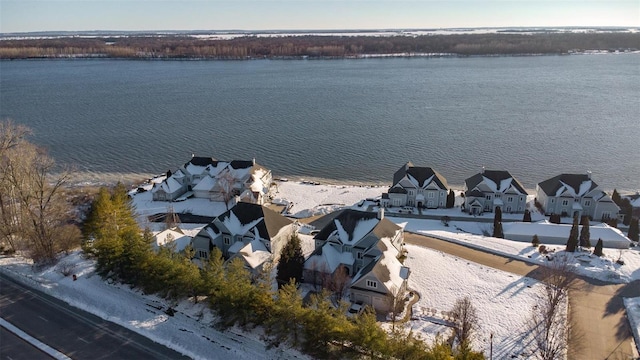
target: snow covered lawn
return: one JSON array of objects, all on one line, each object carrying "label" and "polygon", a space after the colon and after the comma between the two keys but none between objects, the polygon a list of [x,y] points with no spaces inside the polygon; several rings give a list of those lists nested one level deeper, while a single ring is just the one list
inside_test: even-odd
[{"label": "snow covered lawn", "polygon": [[[94,261],[83,259],[78,251],[64,258],[54,267],[40,271],[33,271],[30,261],[17,257],[0,257],[0,271],[26,284],[79,308],[134,331],[194,359],[222,359],[226,360],[239,359],[307,359],[296,350],[286,349],[276,349],[268,350],[263,342],[259,340],[260,334],[243,332],[237,329],[221,332],[212,327],[214,319],[205,305],[184,301],[177,304],[172,304],[155,296],[144,295],[121,284],[111,284],[101,279],[94,271]],[[78,277],[77,281],[62,275],[60,270],[65,266],[75,266],[73,271]],[[170,305],[177,311],[173,317],[164,312]]]},{"label": "snow covered lawn", "polygon": [[449,312],[458,298],[468,296],[477,311],[480,322],[480,328],[473,343],[473,348],[482,351],[488,358],[490,343],[489,336],[493,333],[493,353],[495,359],[507,359],[527,352],[524,338],[527,319],[533,306],[540,303],[543,286],[534,279],[515,275],[481,265],[440,252],[407,244],[408,256],[404,263],[412,270],[409,280],[410,289],[418,291],[422,298],[413,306],[415,319],[408,324],[430,344],[439,332],[445,338],[452,334],[449,327],[436,324],[445,321],[442,312]]}]

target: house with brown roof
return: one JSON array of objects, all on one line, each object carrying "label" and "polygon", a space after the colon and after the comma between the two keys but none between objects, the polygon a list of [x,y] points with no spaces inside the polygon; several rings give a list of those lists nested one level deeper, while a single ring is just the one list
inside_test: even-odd
[{"label": "house with brown roof", "polygon": [[193,156],[188,162],[160,183],[154,185],[151,191],[154,201],[174,201],[181,197],[192,196],[196,198],[204,198],[214,201],[228,202],[237,196],[242,201],[262,204],[266,202],[268,197],[272,180],[272,175],[270,170],[256,163],[255,159],[248,161],[243,160],[219,161],[210,157],[199,157]]},{"label": "house with brown roof", "polygon": [[416,167],[410,162],[408,162],[394,173],[392,185],[388,191],[382,195],[381,206],[386,207],[399,207],[406,206],[422,208],[445,208],[447,193],[449,189],[446,180],[441,174],[429,167]]},{"label": "house with brown roof", "polygon": [[618,217],[620,209],[613,201],[607,193],[599,189],[597,184],[591,179],[591,173],[585,174],[561,174],[537,184],[536,189],[536,201],[541,205],[544,210],[545,215],[558,214],[565,217],[581,216],[585,215],[594,220],[605,220]]},{"label": "house with brown roof", "polygon": [[351,301],[370,305],[377,310],[383,312],[389,311],[387,297],[401,295],[406,291],[409,269],[403,266],[398,259],[403,250],[403,233],[402,228],[384,217],[384,208],[377,213],[365,212],[350,209],[346,209],[337,214],[314,238],[316,249],[306,261],[304,267],[304,282],[326,285],[332,278],[345,276],[349,281],[345,284],[349,290]]},{"label": "house with brown roof", "polygon": [[259,271],[267,261],[277,262],[282,249],[295,230],[293,221],[262,205],[242,202],[238,202],[234,207],[217,217],[200,231],[192,240],[192,246],[195,252],[195,257],[201,259],[208,259],[210,254],[214,247],[219,249],[225,259],[232,259],[237,257],[243,260],[248,268],[254,271]]},{"label": "house with brown roof", "polygon": [[526,207],[527,199],[528,194],[520,182],[507,171],[491,170],[484,170],[465,180],[464,194],[465,194],[464,210],[470,214],[481,214],[485,212],[493,212],[496,207],[500,207],[503,212],[508,213],[523,213]]}]

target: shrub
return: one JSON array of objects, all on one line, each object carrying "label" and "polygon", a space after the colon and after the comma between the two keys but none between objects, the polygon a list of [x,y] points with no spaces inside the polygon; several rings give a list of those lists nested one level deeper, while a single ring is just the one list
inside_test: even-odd
[{"label": "shrub", "polygon": [[548,252],[545,245],[542,245],[538,247],[538,249],[539,253],[543,254],[547,254]]},{"label": "shrub", "polygon": [[535,249],[536,248],[540,245],[540,241],[537,235],[538,234],[534,234],[533,238],[532,239],[532,245]]}]

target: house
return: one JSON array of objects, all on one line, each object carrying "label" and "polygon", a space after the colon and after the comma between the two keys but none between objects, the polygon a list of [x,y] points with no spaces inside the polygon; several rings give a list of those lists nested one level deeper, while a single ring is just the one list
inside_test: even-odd
[{"label": "house", "polygon": [[508,171],[490,170],[483,169],[482,172],[475,175],[465,180],[464,192],[465,196],[464,209],[470,214],[481,214],[484,212],[493,212],[496,207],[500,207],[503,212],[508,213],[523,213],[526,207],[527,199],[528,194],[521,183],[511,175]]},{"label": "house", "polygon": [[342,211],[314,237],[316,249],[305,262],[303,276],[305,282],[326,285],[336,277],[348,279],[345,285],[349,290],[351,301],[370,305],[380,312],[387,312],[389,306],[387,300],[390,294],[395,296],[403,294],[406,289],[410,270],[403,266],[398,259],[403,249],[403,229],[384,217],[384,208],[377,213],[365,212],[349,209]]},{"label": "house", "polygon": [[408,206],[422,208],[445,208],[448,189],[447,181],[443,176],[429,167],[416,167],[410,162],[408,162],[395,172],[392,185],[388,191],[382,195],[381,206],[386,207],[397,207]]},{"label": "house", "polygon": [[241,160],[225,161],[218,161],[213,158],[193,156],[187,163],[160,183],[154,185],[151,190],[154,201],[174,201],[181,197],[193,196],[197,198],[204,198],[213,201],[227,202],[237,196],[243,201],[259,204],[264,204],[268,199],[272,178],[271,171],[260,165],[256,164],[255,159],[248,161]]},{"label": "house", "polygon": [[595,220],[606,220],[612,218],[617,218],[620,209],[612,200],[608,194],[598,188],[598,186],[591,178],[591,173],[585,174],[561,174],[537,184],[536,189],[536,201],[541,206],[544,211],[545,215],[558,214],[565,217],[581,216],[585,215]]},{"label": "house", "polygon": [[183,251],[191,242],[192,238],[184,233],[180,228],[176,227],[164,230],[154,235],[153,240],[152,246],[154,250],[158,250],[162,247],[172,247],[174,251],[179,252]]},{"label": "house", "polygon": [[243,202],[239,202],[234,207],[217,217],[203,228],[192,240],[192,245],[197,259],[208,259],[211,252],[214,247],[218,248],[225,259],[232,259],[237,257],[243,260],[246,266],[253,271],[259,271],[267,261],[277,261],[280,255],[281,250],[295,230],[294,222],[274,211],[262,205]]},{"label": "house", "polygon": [[622,196],[623,199],[628,199],[631,205],[632,209],[632,216],[640,218],[640,192],[637,192],[634,194]]}]

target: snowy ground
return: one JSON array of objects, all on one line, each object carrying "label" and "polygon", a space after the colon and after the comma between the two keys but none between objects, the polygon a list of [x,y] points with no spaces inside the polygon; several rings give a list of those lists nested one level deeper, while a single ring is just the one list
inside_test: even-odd
[{"label": "snowy ground", "polygon": [[[120,284],[111,284],[101,279],[94,271],[93,261],[84,259],[76,252],[63,259],[55,267],[39,271],[34,271],[29,261],[18,257],[0,257],[0,271],[83,310],[87,311],[107,320],[123,326],[194,359],[252,359],[306,359],[307,357],[294,350],[288,349],[284,350],[280,349],[267,350],[265,344],[259,340],[260,334],[243,332],[237,329],[221,332],[212,327],[214,319],[205,305],[184,301],[176,305],[154,296],[147,296]],[[60,269],[65,264],[75,265],[74,273],[79,277],[77,281],[62,275]],[[171,305],[177,311],[174,316],[169,316],[163,312]]]},{"label": "snowy ground", "polygon": [[[29,261],[18,257],[0,257],[0,270],[20,280],[70,304],[128,328],[193,358],[211,358],[214,347],[219,359],[283,359],[306,358],[295,350],[267,350],[263,342],[259,341],[260,332],[246,333],[236,329],[222,333],[211,327],[214,319],[206,306],[185,301],[176,305],[154,296],[146,296],[123,285],[106,282],[94,273],[93,261],[82,258],[79,253],[73,253],[52,268],[35,272]],[[452,330],[446,325],[445,315],[441,311],[448,311],[461,293],[471,298],[480,318],[480,336],[474,341],[474,348],[488,353],[488,338],[484,335],[494,333],[494,354],[503,357],[523,353],[524,343],[521,336],[528,311],[538,300],[540,286],[536,281],[478,265],[449,255],[415,246],[408,246],[409,253],[406,262],[411,269],[410,287],[423,296],[414,307],[416,320],[412,320],[408,325],[430,343],[438,333],[448,336]],[[62,275],[61,269],[65,263],[75,265],[76,281]],[[178,311],[172,318],[164,312],[171,305]],[[433,289],[438,289],[438,296],[431,296]]]},{"label": "snowy ground", "polygon": [[442,325],[447,316],[441,313],[450,311],[456,300],[464,296],[468,296],[477,310],[480,326],[473,344],[474,349],[480,350],[489,356],[490,338],[493,333],[493,350],[494,358],[499,359],[518,357],[527,352],[525,346],[526,322],[532,307],[541,301],[542,285],[534,279],[522,277],[484,266],[440,252],[415,246],[407,245],[408,256],[404,263],[412,270],[408,287],[421,293],[421,298],[414,306],[414,320],[409,324],[413,330],[431,343],[438,332],[447,338],[451,333],[451,328]]},{"label": "snowy ground", "polygon": [[625,298],[624,302],[629,320],[636,340],[636,346],[640,352],[640,297],[636,298]]}]

